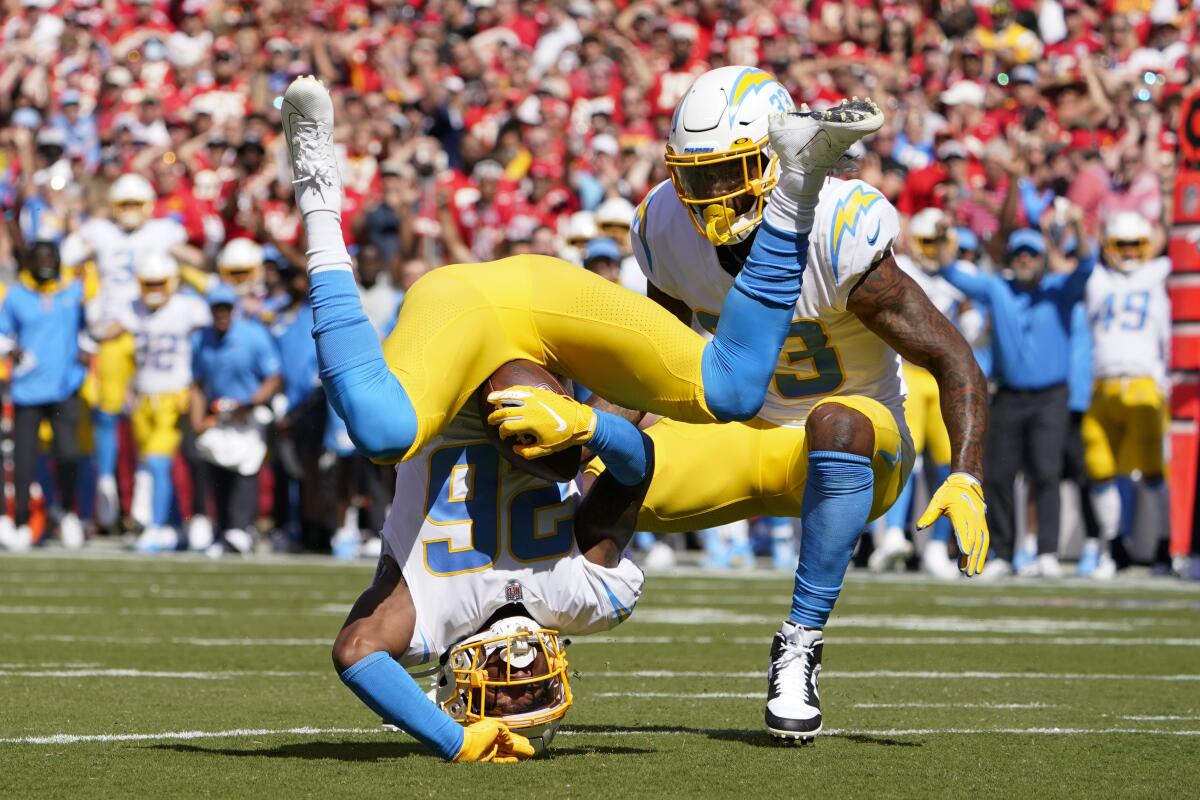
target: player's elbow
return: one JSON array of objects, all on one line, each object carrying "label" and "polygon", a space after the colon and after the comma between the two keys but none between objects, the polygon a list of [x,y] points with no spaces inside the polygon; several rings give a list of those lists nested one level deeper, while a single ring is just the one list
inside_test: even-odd
[{"label": "player's elbow", "polygon": [[411,404],[398,381],[384,368],[381,374],[365,382],[347,380],[350,376],[338,376],[332,380],[330,399],[335,410],[345,423],[350,437],[359,451],[372,460],[382,462],[393,461],[403,456],[415,441],[416,431],[416,419]]},{"label": "player's elbow", "polygon": [[724,381],[712,387],[705,385],[706,393],[705,398],[709,409],[718,420],[725,422],[738,422],[750,420],[758,414],[766,398],[766,382],[760,386],[751,384],[751,382]]}]

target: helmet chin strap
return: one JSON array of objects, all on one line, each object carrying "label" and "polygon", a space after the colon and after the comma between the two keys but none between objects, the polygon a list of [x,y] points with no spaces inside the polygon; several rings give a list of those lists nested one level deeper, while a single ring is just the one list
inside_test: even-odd
[{"label": "helmet chin strap", "polygon": [[719,246],[728,242],[732,236],[732,226],[735,218],[732,210],[723,204],[711,204],[704,208],[702,214],[705,224],[705,235],[714,246]]}]

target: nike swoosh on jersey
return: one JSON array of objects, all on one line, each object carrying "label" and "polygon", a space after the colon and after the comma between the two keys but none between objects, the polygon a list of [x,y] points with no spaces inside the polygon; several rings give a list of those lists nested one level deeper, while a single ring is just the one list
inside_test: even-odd
[{"label": "nike swoosh on jersey", "polygon": [[877,221],[874,233],[867,236],[867,243],[870,245],[874,245],[878,239],[880,234],[881,226],[881,221],[877,220]]},{"label": "nike swoosh on jersey", "polygon": [[542,407],[553,419],[558,424],[554,432],[561,432],[566,429],[567,425],[564,419],[542,401],[538,401]]}]

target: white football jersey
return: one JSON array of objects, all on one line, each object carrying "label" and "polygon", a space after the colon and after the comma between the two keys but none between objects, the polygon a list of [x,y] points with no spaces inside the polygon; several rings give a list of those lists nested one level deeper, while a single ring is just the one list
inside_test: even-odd
[{"label": "white football jersey", "polygon": [[[894,257],[899,267],[920,286],[935,307],[956,326],[970,345],[974,346],[978,345],[984,328],[984,321],[979,311],[971,307],[965,295],[940,275],[927,273],[907,255],[898,254]],[[974,274],[978,271],[975,265],[968,261],[960,260],[953,265],[958,269],[969,274]]]},{"label": "white football jersey", "polygon": [[139,298],[130,303],[116,319],[123,329],[132,334],[135,340],[135,390],[140,396],[176,392],[190,387],[192,383],[192,355],[191,338],[194,331],[211,323],[211,314],[207,303],[198,296],[174,293],[164,305],[154,310],[147,308]]},{"label": "white football jersey", "polygon": [[400,660],[406,667],[438,659],[451,645],[478,632],[497,610],[508,603],[522,603],[534,620],[566,635],[581,635],[608,630],[630,616],[640,596],[644,574],[631,560],[623,558],[616,568],[605,568],[584,559],[574,541],[573,517],[580,495],[573,484],[551,484],[512,468],[486,439],[482,421],[473,410],[463,410],[453,423],[416,457],[397,465],[395,498],[382,531],[385,552],[400,564],[416,609],[416,624],[411,644]]},{"label": "white football jersey", "polygon": [[1093,357],[1094,373],[1097,378],[1151,376],[1161,384],[1165,382],[1170,340],[1170,304],[1165,282],[1171,268],[1169,258],[1161,257],[1149,261],[1139,268],[1128,273],[1097,265],[1089,279],[1086,294],[1087,309],[1093,340]]},{"label": "white football jersey", "polygon": [[91,218],[65,240],[62,249],[63,264],[75,266],[91,258],[95,258],[99,281],[99,291],[89,310],[89,318],[93,323],[106,322],[115,318],[139,296],[139,288],[134,272],[135,265],[149,252],[165,252],[187,241],[186,231],[178,222],[168,219],[151,219],[130,234],[108,219]]},{"label": "white football jersey", "polygon": [[[802,426],[811,408],[820,400],[835,395],[861,395],[873,398],[892,410],[903,430],[904,391],[898,355],[846,308],[848,295],[871,265],[889,251],[900,230],[897,211],[880,192],[862,181],[829,179],[821,191],[809,242],[808,261],[790,332],[759,417],[775,424]],[[668,180],[654,188],[637,209],[631,231],[632,248],[649,282],[693,309],[693,327],[700,332],[714,333],[721,304],[734,279],[719,263],[716,248],[699,234]]]}]

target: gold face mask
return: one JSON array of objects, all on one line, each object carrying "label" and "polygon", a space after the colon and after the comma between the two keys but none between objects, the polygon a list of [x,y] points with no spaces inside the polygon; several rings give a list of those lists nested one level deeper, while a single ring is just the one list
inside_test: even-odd
[{"label": "gold face mask", "polygon": [[738,140],[730,150],[720,152],[675,154],[668,146],[665,162],[677,195],[688,209],[696,231],[717,246],[742,239],[761,222],[766,195],[778,181],[778,162],[766,148],[768,139],[755,142]]}]

